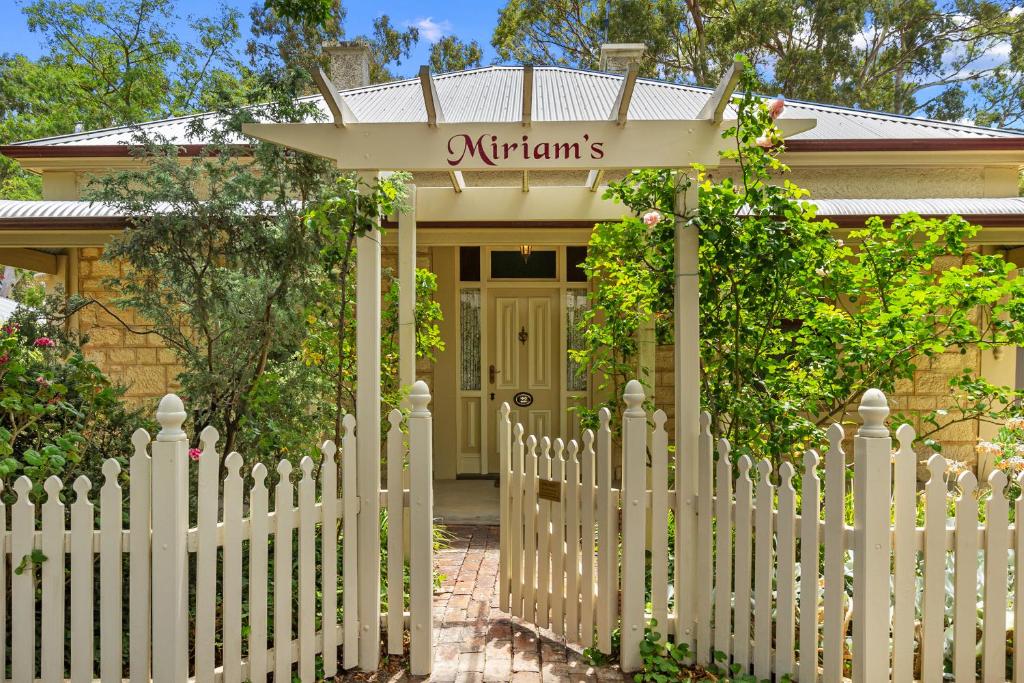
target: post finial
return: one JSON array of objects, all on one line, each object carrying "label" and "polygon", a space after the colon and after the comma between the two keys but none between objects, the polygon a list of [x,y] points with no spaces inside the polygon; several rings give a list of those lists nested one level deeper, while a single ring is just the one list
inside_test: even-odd
[{"label": "post finial", "polygon": [[862,425],[856,435],[863,437],[889,437],[889,432],[884,422],[890,412],[885,395],[881,390],[872,388],[865,392],[858,408],[858,412],[862,420]]},{"label": "post finial", "polygon": [[161,429],[157,436],[157,441],[187,441],[187,436],[181,428],[187,416],[182,400],[176,394],[167,394],[161,400],[157,408],[156,417]]},{"label": "post finial", "polygon": [[411,415],[419,417],[429,416],[430,412],[426,409],[431,399],[428,386],[424,381],[418,380],[411,387],[409,396],[409,400],[412,405]]},{"label": "post finial", "polygon": [[638,414],[642,414],[642,404],[645,398],[645,393],[642,385],[639,381],[634,379],[629,381],[626,385],[623,398],[627,408],[626,413],[632,416],[636,416]]}]

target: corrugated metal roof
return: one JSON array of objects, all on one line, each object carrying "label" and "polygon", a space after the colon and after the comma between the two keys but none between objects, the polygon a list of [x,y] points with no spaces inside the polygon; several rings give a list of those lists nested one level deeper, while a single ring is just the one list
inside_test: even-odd
[{"label": "corrugated metal roof", "polygon": [[[894,216],[910,212],[926,215],[997,216],[1024,216],[1024,197],[1005,198],[846,199],[813,199],[809,201],[818,207],[818,217],[869,216]],[[44,200],[36,201],[0,200],[0,220],[80,219],[99,218],[118,218],[125,215],[111,205],[97,202]]]},{"label": "corrugated metal roof", "polygon": [[[791,138],[795,140],[869,140],[919,138],[1010,138],[1024,136],[1024,133],[790,100],[784,116],[817,118],[817,127]],[[523,67],[495,66],[434,76],[444,120],[451,122],[512,122],[520,120]],[[534,74],[533,118],[537,121],[581,121],[606,119],[611,111],[622,76],[557,67],[535,67]],[[408,79],[341,92],[360,122],[424,122],[426,118],[419,79]],[[629,107],[629,118],[637,120],[694,119],[711,93],[710,89],[639,78]],[[91,145],[130,144],[137,132],[159,135],[176,144],[198,144],[204,141],[189,135],[189,125],[198,118],[213,126],[217,119],[217,114],[203,114],[23,142],[23,145]],[[317,103],[327,120],[327,110],[320,95],[300,100]]]}]

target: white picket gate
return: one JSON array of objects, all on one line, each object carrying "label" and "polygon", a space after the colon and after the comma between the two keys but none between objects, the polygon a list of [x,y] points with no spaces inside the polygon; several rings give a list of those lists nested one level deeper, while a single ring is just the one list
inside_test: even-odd
[{"label": "white picket gate", "polygon": [[[620,663],[627,672],[640,667],[639,643],[649,619],[657,620],[657,632],[690,645],[698,664],[712,663],[716,653],[762,680],[882,682],[1005,681],[1024,682],[1024,659],[1008,655],[1007,635],[1024,630],[1024,595],[1019,580],[1024,570],[1024,524],[1009,524],[1009,505],[1024,520],[1024,496],[1006,499],[1007,476],[998,469],[990,475],[983,525],[979,521],[978,482],[969,471],[947,486],[945,458],[934,453],[927,462],[930,479],[918,493],[913,428],[905,424],[896,431],[897,450],[884,423],[890,409],[880,391],[866,391],[859,410],[863,423],[855,437],[852,476],[843,447],[844,429],[834,424],[827,432],[829,447],[823,458],[809,450],[800,463],[784,462],[776,472],[769,461],[752,462],[745,454],[733,462],[727,440],[713,441],[710,415],[702,415],[698,452],[677,454],[676,471],[686,471],[686,458],[696,458],[697,497],[683,503],[683,514],[695,515],[695,536],[678,539],[674,576],[669,576],[669,513],[677,515],[676,491],[668,487],[671,474],[664,412],[656,411],[648,422],[640,383],[631,382],[626,388],[622,438],[622,489],[612,487],[610,414],[603,413],[597,435],[585,432],[582,447],[531,435],[504,420],[502,439],[502,603],[515,615],[548,627],[572,641],[610,652],[613,629],[621,628]],[[680,575],[690,569],[696,580],[692,602],[679,597]],[[854,525],[845,523],[845,500],[853,487]],[[793,486],[799,469],[801,496]],[[645,611],[645,591],[649,590],[650,611]]]},{"label": "white picket gate", "polygon": [[[380,640],[382,624],[386,628],[388,652],[402,653],[404,629],[410,631],[411,670],[428,675],[431,667],[432,540],[431,425],[426,384],[419,382],[412,389],[406,435],[399,411],[391,413],[387,449],[389,490],[373,490],[387,511],[389,528],[387,543],[388,609],[377,625],[358,623],[359,601],[380,599],[376,578],[369,592],[360,586],[358,558],[362,552],[380,556],[379,538],[357,539],[361,491],[357,478],[355,417],[345,416],[342,448],[324,442],[318,462],[304,456],[296,474],[287,459],[277,464],[277,481],[270,490],[266,466],[258,463],[245,475],[242,455],[232,452],[221,461],[214,428],[202,431],[195,492],[190,491],[188,441],[181,427],[186,417],[181,401],[171,394],[162,400],[156,416],[162,428],[154,441],[144,429],[134,433],[127,492],[119,484],[120,466],[113,458],[103,464],[104,483],[99,490],[99,517],[90,496],[94,484],[82,476],[73,483],[75,498],[68,507],[61,500],[63,484],[56,476],[46,480],[40,518],[29,494],[33,484],[25,477],[17,479],[8,530],[6,510],[0,502],[0,523],[5,551],[0,566],[0,586],[10,579],[10,591],[0,592],[0,656],[10,681],[117,680],[197,681],[292,680],[313,681],[359,664],[359,639]],[[410,612],[404,612],[402,527],[410,522]],[[189,495],[194,493],[196,520],[189,526]],[[407,453],[410,489],[400,486]],[[322,657],[322,672],[315,670],[318,655]],[[9,626],[11,647],[4,646]]]}]

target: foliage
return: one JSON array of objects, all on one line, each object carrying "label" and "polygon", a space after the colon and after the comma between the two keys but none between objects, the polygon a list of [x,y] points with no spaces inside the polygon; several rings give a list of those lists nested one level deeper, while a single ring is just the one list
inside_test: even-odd
[{"label": "foliage", "polygon": [[[635,683],[689,683],[697,681],[718,681],[722,683],[759,683],[755,676],[741,672],[742,668],[739,664],[728,665],[728,656],[721,652],[714,652],[714,663],[704,666],[692,664],[692,654],[687,643],[678,644],[665,642],[656,630],[657,624],[656,620],[651,620],[640,644],[642,669],[632,677]],[[791,681],[790,676],[786,675],[780,678],[780,683]]]},{"label": "foliage", "polygon": [[[245,158],[228,142],[242,115],[207,133],[213,141],[206,153],[182,162],[176,146],[145,140],[136,152],[147,164],[101,177],[87,192],[88,198],[107,202],[131,217],[132,227],[113,238],[102,255],[108,263],[122,263],[121,271],[106,282],[118,294],[114,304],[134,310],[147,324],[138,326],[101,302],[91,302],[119,318],[130,333],[156,336],[175,353],[184,370],[178,378],[189,405],[197,434],[210,423],[224,435],[226,451],[234,450],[253,388],[272,360],[287,358],[302,338],[303,326],[295,311],[302,309],[315,290],[318,245],[304,225],[304,212],[336,172],[326,161],[303,155],[294,155],[274,145],[255,143]],[[274,118],[300,116],[303,112],[268,107],[263,113]]]},{"label": "foliage", "polygon": [[483,54],[480,45],[474,40],[467,43],[463,42],[456,37],[449,35],[441,38],[431,46],[429,62],[432,71],[436,73],[444,73],[480,67],[483,58]]},{"label": "foliage", "polygon": [[134,429],[150,425],[140,412],[127,408],[122,401],[124,388],[114,384],[82,352],[80,339],[64,333],[61,326],[48,324],[40,315],[43,311],[26,309],[19,312],[0,329],[0,478],[5,494],[13,492],[13,481],[24,474],[33,481],[32,496],[40,497],[46,477],[57,475],[67,483],[83,474],[99,482],[101,462],[110,456],[125,461],[132,453],[130,435]]},{"label": "foliage", "polygon": [[589,69],[598,68],[601,43],[643,43],[647,48],[640,75],[711,85],[732,63],[735,52],[745,54],[756,67],[759,76],[754,86],[764,92],[786,92],[792,97],[906,114],[922,113],[955,121],[971,116],[983,125],[1024,125],[1024,79],[1022,75],[1024,12],[1013,0],[924,1],[912,3],[862,2],[854,1],[766,3],[749,0],[738,2],[639,2],[635,0],[506,0],[491,40],[501,59],[525,63],[556,64]]},{"label": "foliage", "polygon": [[[978,229],[957,217],[926,220],[910,213],[889,223],[874,219],[850,235],[851,247],[832,236],[830,222],[817,220],[806,191],[779,177],[788,170],[779,159],[783,146],[767,104],[751,93],[753,80],[748,74],[743,85],[748,94],[737,100],[739,123],[722,134],[730,141],[722,174],[695,167],[690,177],[668,170],[637,170],[609,188],[606,196],[624,204],[633,215],[595,228],[584,267],[595,284],[590,312],[583,319],[584,348],[572,353],[598,380],[598,387],[611,401],[617,399],[623,380],[635,374],[637,329],[653,315],[660,342],[671,342],[674,287],[673,250],[677,221],[688,221],[682,230],[700,230],[701,397],[705,408],[715,417],[714,432],[734,443],[733,454],[777,459],[821,442],[823,426],[850,417],[863,391],[874,386],[892,394],[899,381],[913,379],[918,370],[938,361],[950,368],[951,410],[926,415],[919,438],[939,449],[935,433],[951,423],[976,419],[997,422],[1005,418],[1019,393],[987,383],[960,359],[977,349],[1020,345],[1024,332],[1024,282],[1010,277],[1015,267],[998,254],[982,254],[967,246]],[[675,200],[696,182],[700,201],[691,216],[677,210]],[[584,414],[593,423],[595,412]]]}]

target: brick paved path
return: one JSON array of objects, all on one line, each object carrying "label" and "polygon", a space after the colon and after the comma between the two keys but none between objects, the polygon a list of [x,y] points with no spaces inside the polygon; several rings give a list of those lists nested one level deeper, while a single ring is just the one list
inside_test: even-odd
[{"label": "brick paved path", "polygon": [[449,531],[456,535],[452,547],[434,554],[437,570],[445,576],[440,591],[434,598],[435,652],[432,681],[453,681],[457,683],[505,682],[520,683],[581,683],[586,680],[604,683],[621,683],[624,677],[617,669],[608,667],[590,667],[580,657],[581,649],[545,629],[539,629],[500,610],[496,591],[499,567],[499,539],[497,526],[448,526]]}]

